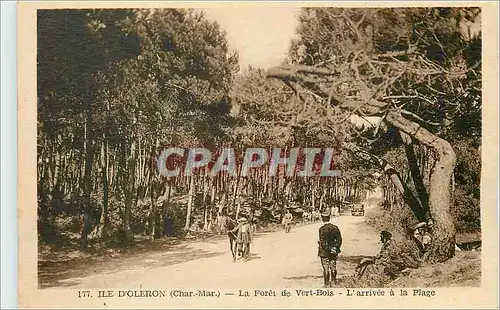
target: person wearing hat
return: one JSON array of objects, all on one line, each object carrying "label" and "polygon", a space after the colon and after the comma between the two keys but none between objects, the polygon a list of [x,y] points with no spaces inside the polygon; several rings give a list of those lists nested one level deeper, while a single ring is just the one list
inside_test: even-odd
[{"label": "person wearing hat", "polygon": [[336,283],[336,279],[337,273],[336,264],[342,243],[342,238],[340,230],[337,226],[330,223],[330,212],[322,212],[321,217],[324,225],[319,228],[318,255],[320,257],[323,273],[324,283],[325,287],[331,287],[332,283]]},{"label": "person wearing hat", "polygon": [[238,221],[239,224],[237,229],[237,237],[236,241],[238,245],[238,247],[241,252],[242,257],[246,260],[248,260],[250,251],[251,235],[251,226],[247,219],[245,217],[241,217]]},{"label": "person wearing hat", "polygon": [[423,254],[429,251],[431,244],[432,239],[426,222],[421,222],[414,227],[414,238],[418,241],[418,245],[422,254]]},{"label": "person wearing hat", "polygon": [[379,255],[375,256],[375,260],[378,259],[380,259],[382,256],[381,252],[382,253],[388,248],[392,241],[392,233],[386,230],[382,230],[380,234],[380,240],[382,244],[382,248],[381,249]]},{"label": "person wearing hat", "polygon": [[[382,246],[380,252],[376,256],[372,257],[366,257],[361,260],[356,268],[356,272],[359,279],[367,273],[375,273],[379,272],[383,273],[390,262],[390,250],[389,248],[392,244],[392,233],[386,230],[382,230],[380,234],[380,239]],[[367,272],[368,269],[371,272]]]}]

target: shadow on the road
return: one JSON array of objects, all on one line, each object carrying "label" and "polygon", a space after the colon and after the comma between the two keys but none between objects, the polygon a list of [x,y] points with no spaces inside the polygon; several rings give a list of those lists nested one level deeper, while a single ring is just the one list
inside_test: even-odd
[{"label": "shadow on the road", "polygon": [[[346,287],[346,285],[349,285],[347,280],[354,274],[355,268],[361,259],[366,258],[372,256],[362,255],[348,255],[346,256],[342,255],[338,257],[338,262],[337,269],[338,267],[337,284],[333,287]],[[309,274],[283,277],[283,279],[291,282],[297,284],[296,281],[304,281],[303,284],[308,283],[311,281],[318,281],[318,283],[322,282],[323,276],[321,272],[321,269],[318,264],[318,274]]]},{"label": "shadow on the road", "polygon": [[251,253],[247,261],[256,260],[260,259],[262,258],[258,255],[254,253]]},{"label": "shadow on the road", "polygon": [[43,286],[43,283],[39,284],[39,289],[56,286],[59,287],[69,287],[78,285],[81,283],[77,280],[67,279],[59,281],[56,285]]},{"label": "shadow on the road", "polygon": [[[286,280],[293,281],[307,281],[307,280],[316,282],[317,286],[323,283],[323,277],[320,273],[319,275],[307,275],[297,276],[285,277],[282,279]],[[332,286],[333,287],[350,287],[347,280],[353,276],[349,274],[338,274],[337,277],[337,283]],[[302,282],[302,286],[307,287],[311,287],[311,283],[307,282],[303,283]],[[297,282],[293,283],[297,286]]]},{"label": "shadow on the road", "polygon": [[283,277],[283,279],[288,280],[298,280],[315,279],[321,279],[324,277],[321,275],[303,275],[301,276],[295,276],[287,277]]},{"label": "shadow on the road", "polygon": [[66,287],[80,284],[77,278],[92,276],[99,274],[106,274],[129,270],[132,266],[135,268],[154,268],[161,267],[183,263],[194,260],[219,256],[228,254],[225,252],[214,252],[197,249],[190,247],[189,244],[175,246],[167,251],[157,251],[140,255],[126,257],[112,258],[110,257],[106,260],[89,258],[86,262],[79,261],[78,264],[75,260],[69,264],[69,262],[39,261],[38,266],[38,287],[43,288],[62,286]]},{"label": "shadow on the road", "polygon": [[357,264],[364,258],[369,258],[373,256],[363,255],[350,255],[348,256],[340,255],[338,259],[339,262],[345,262]]},{"label": "shadow on the road", "polygon": [[236,262],[247,262],[249,261],[261,259],[261,258],[258,254],[252,253],[250,253],[249,256],[249,258],[245,260],[242,258],[241,257],[236,260]]}]

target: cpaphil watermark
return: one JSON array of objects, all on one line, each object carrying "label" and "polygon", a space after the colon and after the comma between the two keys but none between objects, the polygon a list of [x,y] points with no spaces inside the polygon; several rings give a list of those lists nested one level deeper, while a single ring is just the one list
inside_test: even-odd
[{"label": "cpaphil watermark", "polygon": [[186,148],[172,147],[164,150],[160,155],[157,162],[160,175],[165,177],[190,176],[205,171],[211,177],[226,173],[230,176],[236,177],[238,176],[247,177],[254,171],[265,169],[271,178],[277,175],[307,177],[319,176],[324,177],[341,177],[341,172],[335,168],[334,158],[336,154],[333,148],[292,148],[288,149],[276,148],[269,149],[261,148],[247,148],[244,152],[229,148],[223,148],[213,153],[205,148]]}]

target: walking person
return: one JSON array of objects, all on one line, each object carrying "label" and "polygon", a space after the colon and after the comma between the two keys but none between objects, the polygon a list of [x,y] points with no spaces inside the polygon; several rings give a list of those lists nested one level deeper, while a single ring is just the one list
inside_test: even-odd
[{"label": "walking person", "polygon": [[323,226],[319,228],[319,238],[318,245],[319,243],[318,255],[320,258],[323,270],[324,286],[327,287],[332,287],[332,284],[336,284],[336,279],[337,273],[336,264],[338,256],[341,251],[342,239],[341,233],[338,227],[330,222],[330,213],[328,210],[320,215],[324,224]]},{"label": "walking person", "polygon": [[331,213],[333,217],[336,217],[340,215],[339,210],[340,209],[336,206],[333,206],[332,209]]},{"label": "walking person", "polygon": [[320,220],[321,219],[320,212],[318,209],[315,209],[314,214],[314,221],[316,222]]},{"label": "walking person", "polygon": [[291,228],[291,224],[293,219],[293,217],[289,210],[287,210],[286,213],[283,218],[283,224],[285,229],[285,233],[289,233]]},{"label": "walking person", "polygon": [[250,223],[248,221],[245,217],[243,217],[238,220],[239,224],[237,232],[237,237],[236,241],[238,245],[238,248],[241,254],[241,256],[245,261],[249,259],[250,251],[250,244],[252,240],[251,227]]}]

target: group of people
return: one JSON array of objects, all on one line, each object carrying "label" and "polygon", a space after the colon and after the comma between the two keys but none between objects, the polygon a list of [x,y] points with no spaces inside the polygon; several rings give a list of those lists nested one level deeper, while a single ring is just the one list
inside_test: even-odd
[{"label": "group of people", "polygon": [[[320,258],[323,272],[325,287],[331,287],[336,281],[337,272],[336,263],[338,256],[341,251],[342,239],[341,233],[338,227],[329,222],[331,215],[330,210],[319,214],[324,224],[319,229],[318,254]],[[241,257],[245,262],[249,259],[250,253],[250,247],[253,240],[253,235],[256,229],[255,224],[250,222],[245,217],[241,217],[236,221],[237,225],[227,231],[230,238],[231,246],[231,250],[233,253],[233,261]],[[284,224],[286,233],[290,232],[290,229],[293,219],[291,212],[288,209],[283,217],[282,223]],[[228,222],[233,219],[227,218]]]},{"label": "group of people", "polygon": [[[396,259],[406,261],[399,265],[412,265],[412,262],[420,261],[424,259],[430,248],[432,243],[431,233],[432,227],[432,222],[426,223],[422,222],[415,226],[411,237],[418,247],[420,251],[419,257],[405,257],[404,250],[393,242],[393,237],[391,232],[384,230],[380,233],[380,240],[382,244],[381,250],[376,256],[362,259],[359,263],[356,269],[358,277],[361,277],[367,273],[384,273],[393,278],[398,271],[398,267],[394,268],[394,255]],[[328,209],[323,212],[319,214],[323,224],[319,229],[318,253],[323,271],[324,287],[330,287],[337,283],[337,260],[341,252],[342,240],[342,235],[339,228],[330,222],[332,215],[331,209]],[[256,225],[254,221],[250,221],[245,217],[240,217],[237,221],[225,216],[225,222],[228,223],[236,222],[236,225],[229,225],[227,231],[231,244],[231,250],[233,253],[233,260],[240,258],[247,262],[250,256],[250,247],[252,243]],[[289,233],[293,219],[291,212],[287,210],[282,220],[286,233]]]},{"label": "group of people", "polygon": [[[310,212],[304,211],[302,214],[302,220],[306,222],[312,222],[321,221],[323,214],[317,209],[315,209]],[[286,233],[289,233],[293,222],[293,217],[290,211],[288,209],[284,215],[282,219],[282,224],[284,228]],[[324,212],[324,216],[328,216],[329,218],[339,216],[340,214],[338,207],[327,208]]]},{"label": "group of people", "polygon": [[[424,262],[429,253],[432,243],[432,220],[427,223],[423,222],[416,225],[413,229],[412,242],[403,243],[394,241],[392,233],[386,230],[381,231],[380,238],[382,245],[379,253],[373,257],[362,259],[355,270],[359,279],[368,273],[382,275],[394,279],[398,274],[406,269],[418,267],[423,260]],[[330,287],[336,283],[337,269],[337,261],[342,245],[342,236],[338,227],[330,222],[331,212],[323,212],[321,217],[324,224],[319,228],[318,255],[320,259],[323,271],[324,287]],[[419,250],[418,252],[410,250],[414,245],[415,242]]]},{"label": "group of people", "polygon": [[235,244],[235,248],[231,250],[233,250],[233,261],[240,257],[246,261],[250,258],[250,248],[256,228],[255,222],[252,223],[244,217],[240,217],[237,221],[236,227],[228,231],[228,234],[234,238]]},{"label": "group of people", "polygon": [[219,235],[223,233],[228,235],[230,244],[230,248],[233,256],[233,261],[240,259],[247,261],[250,256],[250,246],[253,240],[253,236],[257,229],[257,224],[255,219],[248,219],[244,215],[235,220],[230,216],[224,213],[220,212],[217,216],[215,223],[216,223],[216,230]]},{"label": "group of people", "polygon": [[305,211],[302,215],[302,218],[307,222],[315,222],[320,220],[321,218],[321,214],[319,210],[317,209],[314,210],[310,212]]},{"label": "group of people", "polygon": [[[392,235],[388,230],[383,230],[380,234],[380,238],[382,245],[380,252],[375,256],[371,258],[365,258],[361,260],[356,269],[358,278],[361,278],[368,274],[382,274],[392,279],[396,278],[398,274],[402,272],[406,269],[418,267],[422,261],[426,260],[432,244],[431,230],[432,232],[432,219],[428,223],[422,222],[418,224],[413,228],[409,238],[410,242],[395,242]],[[412,245],[418,247],[418,251],[411,249]]]},{"label": "group of people", "polygon": [[420,251],[423,255],[424,259],[429,251],[432,243],[432,239],[431,234],[433,226],[432,220],[427,223],[426,222],[422,222],[416,225],[413,230],[413,237],[418,246]]}]

